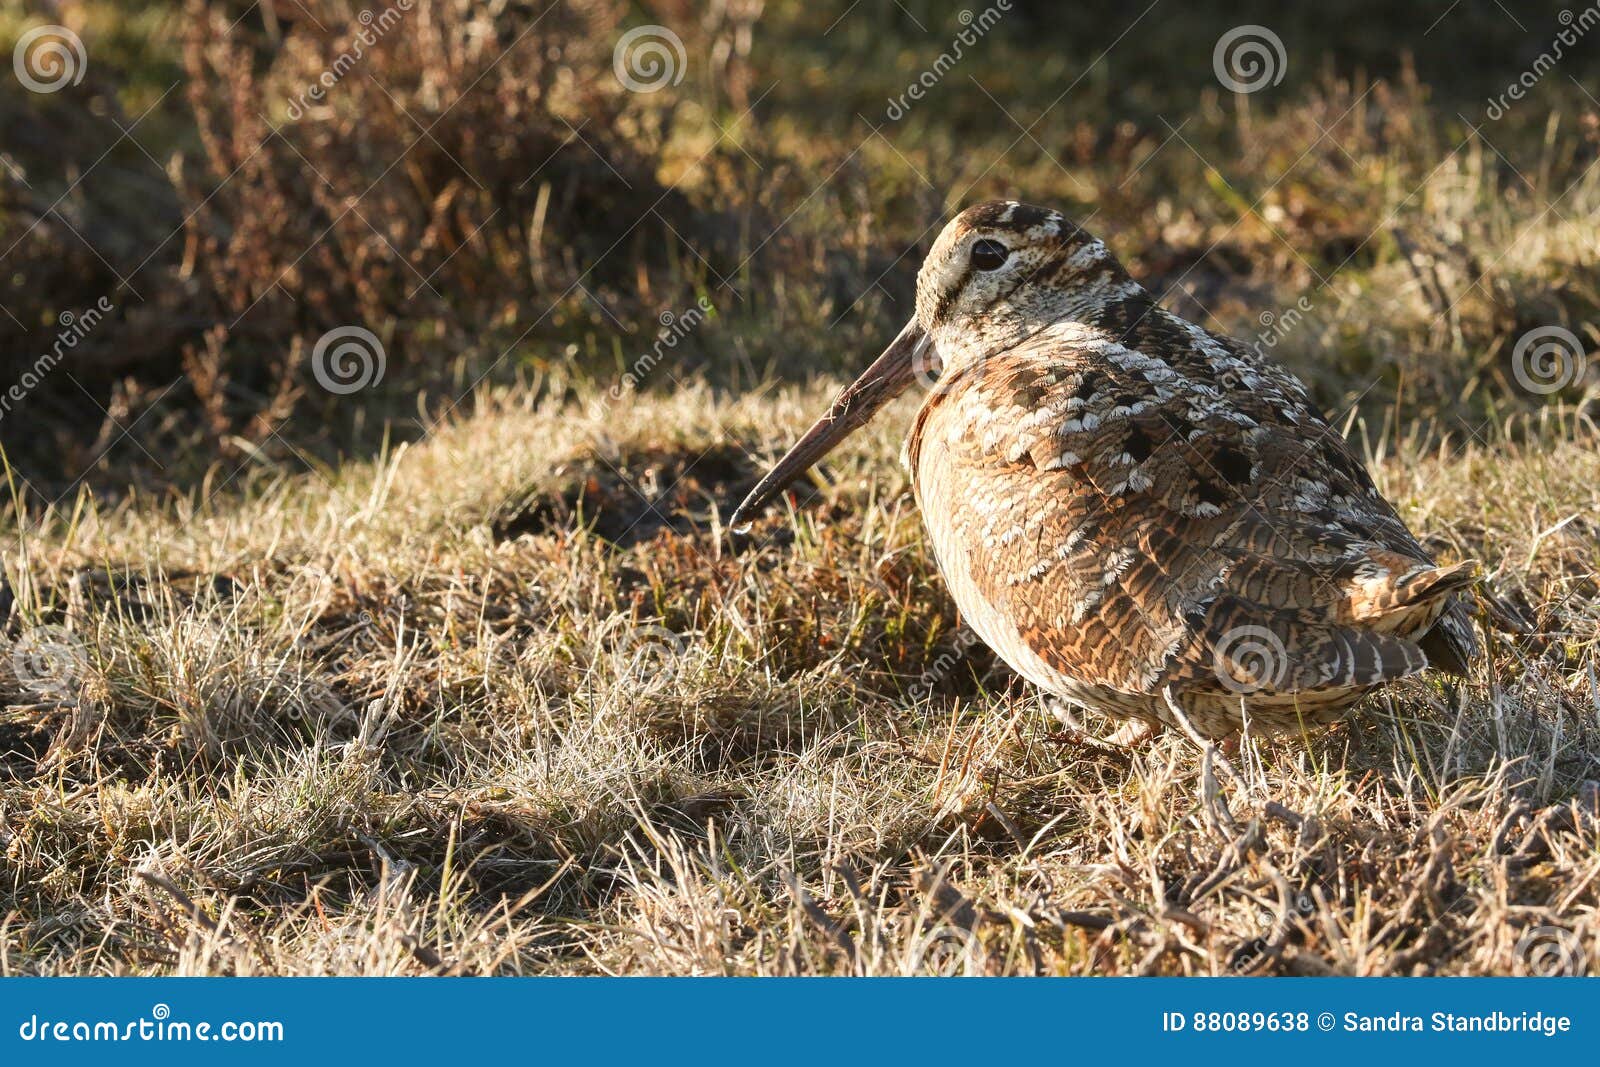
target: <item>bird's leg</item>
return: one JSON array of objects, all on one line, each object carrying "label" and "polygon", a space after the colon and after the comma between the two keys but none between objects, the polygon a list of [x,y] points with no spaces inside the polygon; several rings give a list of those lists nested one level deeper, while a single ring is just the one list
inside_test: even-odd
[{"label": "bird's leg", "polygon": [[1074,713],[1070,703],[1052,693],[1041,691],[1041,699],[1045,708],[1061,725],[1066,733],[1086,737],[1086,732]]},{"label": "bird's leg", "polygon": [[1242,786],[1247,786],[1246,781],[1212,741],[1201,735],[1178,703],[1171,687],[1166,685],[1162,691],[1167,708],[1175,723],[1186,735],[1204,751],[1214,755],[1217,762],[1232,780]]},{"label": "bird's leg", "polygon": [[1088,733],[1075,714],[1072,703],[1052,693],[1040,692],[1045,707],[1062,726],[1067,739],[1075,743],[1119,750],[1135,749],[1146,744],[1155,736],[1155,725],[1141,720],[1130,720],[1106,738],[1100,738]]},{"label": "bird's leg", "polygon": [[1249,785],[1214,743],[1200,734],[1179,704],[1170,685],[1163,688],[1162,693],[1168,710],[1174,721],[1192,741],[1201,747],[1203,755],[1199,786],[1200,800],[1210,819],[1212,826],[1231,835],[1238,833],[1238,824],[1227,804],[1227,800],[1213,769],[1220,766],[1232,782],[1248,793]]}]

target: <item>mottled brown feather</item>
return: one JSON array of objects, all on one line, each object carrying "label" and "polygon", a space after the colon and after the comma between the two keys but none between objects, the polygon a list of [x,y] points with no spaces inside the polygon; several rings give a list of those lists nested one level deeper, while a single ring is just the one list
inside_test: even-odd
[{"label": "mottled brown feather", "polygon": [[[981,316],[941,323],[961,310],[924,268],[918,304],[946,362],[946,374],[920,410],[907,443],[907,460],[939,563],[957,603],[979,634],[1017,670],[1056,694],[1117,714],[1166,722],[1169,689],[1202,733],[1226,734],[1250,718],[1253,728],[1282,729],[1330,721],[1371,688],[1415,673],[1430,663],[1419,638],[1449,667],[1462,667],[1475,651],[1459,592],[1473,580],[1469,563],[1439,568],[1376,489],[1362,464],[1288,371],[1236,341],[1208,332],[1158,307],[1094,239],[1042,209],[1028,209],[1027,224],[1009,230],[1002,204],[965,212],[940,239],[929,262],[970,233],[1003,233],[1034,255],[1026,277],[986,305],[993,331]],[[1055,288],[1044,313],[1016,311],[1024,286]]]}]

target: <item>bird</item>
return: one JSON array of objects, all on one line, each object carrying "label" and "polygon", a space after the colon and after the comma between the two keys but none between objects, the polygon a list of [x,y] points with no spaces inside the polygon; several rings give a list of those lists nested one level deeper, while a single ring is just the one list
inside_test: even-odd
[{"label": "bird", "polygon": [[1246,731],[1270,736],[1329,725],[1377,688],[1432,668],[1464,676],[1478,653],[1469,605],[1476,563],[1438,564],[1379,491],[1366,467],[1294,374],[1257,347],[1207,329],[1162,307],[1100,240],[1056,210],[999,199],[965,208],[943,228],[918,271],[914,314],[880,357],[850,385],[736,508],[729,525],[747,531],[767,504],[890,401],[918,382],[929,383],[901,453],[937,566],[964,622],[1070,724],[1081,707],[1121,721],[1124,743],[1173,727],[1207,743]]}]

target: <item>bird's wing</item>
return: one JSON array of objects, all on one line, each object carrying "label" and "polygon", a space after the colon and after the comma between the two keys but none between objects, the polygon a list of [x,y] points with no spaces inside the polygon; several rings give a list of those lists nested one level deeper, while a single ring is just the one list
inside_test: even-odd
[{"label": "bird's wing", "polygon": [[953,528],[948,542],[968,554],[962,568],[989,601],[1015,622],[1026,644],[1055,670],[1081,682],[1128,693],[1249,688],[1284,694],[1376,684],[1422,670],[1428,660],[1415,642],[1471,578],[1467,565],[1438,568],[1376,489],[1366,470],[1289,373],[1164,312],[1130,347],[1069,324],[1045,330],[1023,345],[967,366],[925,404],[912,435],[909,459],[949,502],[923,501]]}]

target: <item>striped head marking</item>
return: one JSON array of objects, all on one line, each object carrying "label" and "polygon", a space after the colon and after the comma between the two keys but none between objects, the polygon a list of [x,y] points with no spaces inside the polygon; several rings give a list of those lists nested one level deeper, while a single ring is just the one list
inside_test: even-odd
[{"label": "striped head marking", "polygon": [[736,508],[729,522],[736,529],[748,524],[759,510],[883,406],[921,378],[924,366],[939,365],[941,381],[995,352],[1010,348],[1047,326],[1066,321],[1088,322],[1113,304],[1147,298],[1100,241],[1054,211],[1010,201],[992,201],[967,208],[947,225],[935,242],[918,275],[916,312],[882,354],[834,399],[828,409]]},{"label": "striped head marking", "polygon": [[917,318],[946,367],[1014,344],[1051,323],[1083,318],[1109,303],[1142,293],[1103,243],[1055,211],[1014,201],[989,201],[966,209],[949,222],[934,243],[918,274]]}]

